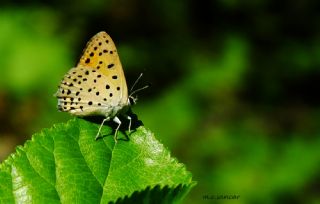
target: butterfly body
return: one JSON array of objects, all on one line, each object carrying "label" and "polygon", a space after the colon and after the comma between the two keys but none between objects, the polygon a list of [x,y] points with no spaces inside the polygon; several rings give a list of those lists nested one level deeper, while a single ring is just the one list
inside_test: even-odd
[{"label": "butterfly body", "polygon": [[[103,116],[106,118],[103,122],[112,119],[119,124],[118,129],[121,123],[121,122],[117,117],[117,115],[121,114],[125,115],[130,105],[126,81],[120,60],[114,43],[109,35],[105,32],[100,32],[92,37],[84,50],[79,62],[76,67],[71,68],[64,77],[60,84],[59,88],[56,94],[58,101],[58,109],[61,111],[68,112],[73,115],[82,117],[98,115]],[[127,116],[127,117],[130,121],[131,117]],[[98,134],[103,124],[102,122]]]}]

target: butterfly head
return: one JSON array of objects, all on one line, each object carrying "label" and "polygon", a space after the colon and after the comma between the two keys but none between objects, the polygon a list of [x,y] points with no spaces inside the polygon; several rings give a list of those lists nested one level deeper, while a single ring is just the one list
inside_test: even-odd
[{"label": "butterfly head", "polygon": [[134,105],[137,103],[138,98],[130,95],[128,98],[128,104],[129,106]]}]

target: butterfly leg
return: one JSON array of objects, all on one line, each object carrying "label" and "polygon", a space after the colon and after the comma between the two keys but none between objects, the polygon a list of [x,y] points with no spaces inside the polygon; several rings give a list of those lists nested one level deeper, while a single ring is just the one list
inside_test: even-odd
[{"label": "butterfly leg", "polygon": [[130,134],[131,130],[132,118],[128,115],[125,114],[124,117],[129,120],[129,125],[128,128]]},{"label": "butterfly leg", "polygon": [[120,120],[116,115],[113,119],[114,122],[118,124],[118,125],[115,132],[114,137],[115,142],[117,143],[117,134],[119,129],[121,125],[121,121]]},{"label": "butterfly leg", "polygon": [[99,139],[100,135],[101,129],[102,128],[104,123],[109,120],[110,120],[110,117],[106,117],[108,118],[105,118],[102,122],[100,126],[97,134],[95,138],[95,140]]}]

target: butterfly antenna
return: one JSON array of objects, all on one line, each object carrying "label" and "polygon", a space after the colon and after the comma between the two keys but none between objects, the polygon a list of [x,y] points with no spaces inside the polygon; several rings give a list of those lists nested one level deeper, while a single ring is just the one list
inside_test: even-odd
[{"label": "butterfly antenna", "polygon": [[[145,85],[144,87],[137,89],[130,93],[129,97],[130,97],[134,94],[149,87],[149,85]],[[140,76],[141,76],[141,75],[140,74]]]},{"label": "butterfly antenna", "polygon": [[[130,92],[131,92],[140,79],[142,77],[143,73],[141,73],[132,86],[130,90]],[[132,95],[131,93],[130,96]]]}]

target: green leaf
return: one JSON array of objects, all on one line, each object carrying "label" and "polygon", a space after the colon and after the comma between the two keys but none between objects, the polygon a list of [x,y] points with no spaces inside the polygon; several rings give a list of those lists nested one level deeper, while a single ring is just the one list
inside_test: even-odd
[{"label": "green leaf", "polygon": [[[186,171],[185,166],[170,156],[169,152],[157,141],[152,133],[141,125],[129,135],[129,140],[120,140],[115,144],[113,137],[113,129],[105,125],[101,131],[105,138],[95,141],[95,137],[99,124],[76,118],[71,120],[66,124],[59,124],[50,129],[46,129],[40,133],[36,134],[22,147],[18,147],[16,152],[0,165],[0,203],[118,203],[152,203],[155,199],[159,203],[177,203],[181,201],[195,183],[190,172]],[[123,138],[123,132],[119,136]]]}]

